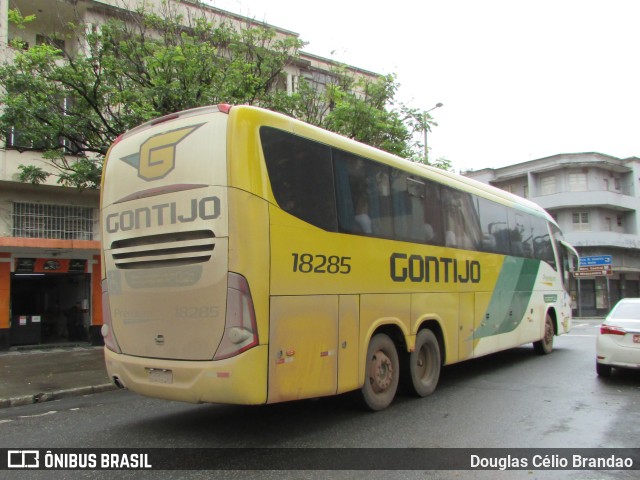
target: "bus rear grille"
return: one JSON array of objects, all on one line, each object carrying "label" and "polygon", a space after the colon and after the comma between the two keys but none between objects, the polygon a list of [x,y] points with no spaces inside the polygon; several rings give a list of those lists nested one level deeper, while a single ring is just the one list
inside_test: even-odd
[{"label": "bus rear grille", "polygon": [[211,230],[199,230],[146,236],[115,241],[111,245],[111,254],[117,267],[122,269],[151,268],[186,265],[205,262],[210,259],[215,246],[214,242],[215,236]]}]

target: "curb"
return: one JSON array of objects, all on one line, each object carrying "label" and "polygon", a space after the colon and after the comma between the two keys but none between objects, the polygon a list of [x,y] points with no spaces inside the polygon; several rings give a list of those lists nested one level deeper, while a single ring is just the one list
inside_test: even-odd
[{"label": "curb", "polygon": [[27,405],[61,399],[67,397],[87,395],[105,392],[117,389],[117,387],[112,383],[108,383],[99,385],[73,388],[48,392],[44,392],[33,395],[27,395],[3,399],[0,399],[0,408],[4,408]]},{"label": "curb", "polygon": [[39,345],[12,346],[5,349],[0,348],[0,356],[7,355],[38,354],[59,353],[75,351],[89,351],[105,348],[102,346],[83,344],[37,344]]}]

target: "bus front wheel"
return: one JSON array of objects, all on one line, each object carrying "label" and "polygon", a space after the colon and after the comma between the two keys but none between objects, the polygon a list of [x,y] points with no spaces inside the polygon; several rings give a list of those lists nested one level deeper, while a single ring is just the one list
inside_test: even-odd
[{"label": "bus front wheel", "polygon": [[545,326],[544,335],[542,339],[533,343],[535,352],[542,355],[551,353],[553,349],[554,334],[554,330],[553,321],[550,315],[547,313],[545,320]]},{"label": "bus front wheel", "polygon": [[399,358],[395,345],[388,335],[380,333],[373,336],[368,346],[365,379],[361,392],[364,405],[369,409],[375,411],[381,410],[390,405],[394,398],[398,387],[399,371]]},{"label": "bus front wheel", "polygon": [[416,337],[416,344],[414,350],[410,355],[409,362],[411,381],[414,391],[418,396],[423,397],[427,396],[433,393],[437,385],[439,379],[441,363],[441,357],[439,344],[435,334],[430,330],[422,329]]}]

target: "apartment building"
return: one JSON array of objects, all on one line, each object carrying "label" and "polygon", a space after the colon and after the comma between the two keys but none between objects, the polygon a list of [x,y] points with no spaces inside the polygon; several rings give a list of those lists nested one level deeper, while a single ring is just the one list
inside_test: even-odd
[{"label": "apartment building", "polygon": [[567,241],[574,245],[581,256],[581,269],[572,280],[572,296],[574,303],[574,315],[581,317],[605,315],[620,297],[640,297],[640,157],[622,158],[599,153],[561,154],[504,167],[465,172],[464,175],[532,200],[547,210],[556,220],[563,231]]},{"label": "apartment building", "polygon": [[[0,350],[11,346],[66,341],[70,339],[67,320],[78,301],[86,339],[96,344],[101,343],[100,328],[102,324],[99,210],[99,192],[90,190],[81,191],[56,184],[53,175],[42,185],[35,186],[18,182],[19,165],[36,165],[52,171],[35,145],[22,143],[18,132],[9,132],[5,143],[0,146]],[[14,53],[9,43],[17,35],[29,46],[37,44],[55,32],[72,33],[69,25],[79,23],[84,30],[98,26],[108,18],[132,12],[142,3],[149,7],[162,8],[164,0],[0,0],[0,61],[10,61]],[[287,66],[281,87],[289,92],[296,91],[299,79],[303,77],[320,88],[330,80],[335,61],[303,52],[298,59]],[[265,26],[275,29],[277,35],[299,37],[297,33],[189,0],[172,5],[187,13],[203,14],[212,19],[218,16],[240,28],[248,26]],[[18,29],[8,21],[8,9],[18,9],[23,16],[36,15],[35,21],[27,24],[25,29]],[[349,67],[352,74],[373,79],[379,75],[354,67]],[[81,41],[77,44],[62,45],[66,51],[74,52],[83,48]],[[69,34],[69,38],[82,37]]]}]

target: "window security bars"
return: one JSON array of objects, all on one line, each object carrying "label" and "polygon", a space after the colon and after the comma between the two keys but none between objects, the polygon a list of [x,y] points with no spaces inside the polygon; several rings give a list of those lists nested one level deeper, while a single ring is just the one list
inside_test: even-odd
[{"label": "window security bars", "polygon": [[93,240],[93,209],[88,207],[38,204],[34,203],[21,203],[15,202],[13,206],[13,224],[12,233],[14,237],[53,239],[88,240]]}]

